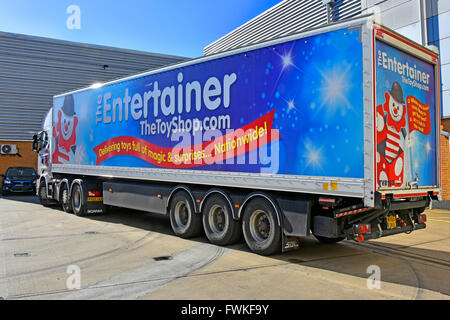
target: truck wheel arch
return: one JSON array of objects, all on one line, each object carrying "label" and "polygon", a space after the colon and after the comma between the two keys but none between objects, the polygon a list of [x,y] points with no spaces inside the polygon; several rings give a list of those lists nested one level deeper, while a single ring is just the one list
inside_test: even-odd
[{"label": "truck wheel arch", "polygon": [[67,178],[65,178],[58,183],[57,192],[57,198],[59,202],[61,196],[60,192],[64,184],[67,185],[68,189],[69,196],[70,198],[71,187],[72,185]]},{"label": "truck wheel arch", "polygon": [[203,196],[203,197],[200,203],[199,210],[199,212],[202,212],[202,209],[204,204],[209,197],[214,194],[218,194],[224,197],[228,203],[229,205],[229,207],[233,215],[233,219],[235,220],[239,220],[239,215],[235,213],[235,211],[230,197],[227,193],[220,189],[215,188],[210,190]]},{"label": "truck wheel arch", "polygon": [[47,178],[44,176],[42,176],[39,180],[39,186],[38,184],[37,189],[38,195],[40,191],[39,191],[42,185],[46,186],[45,187],[46,193],[47,198],[48,196],[48,189]]},{"label": "truck wheel arch", "polygon": [[85,191],[84,181],[81,179],[74,179],[70,184],[69,193],[69,197],[71,197],[71,194],[74,186],[77,184],[80,186],[81,192],[81,193],[83,197],[82,201],[85,201],[84,197]]},{"label": "truck wheel arch", "polygon": [[282,225],[282,218],[281,211],[276,201],[269,194],[258,192],[253,192],[246,197],[240,206],[238,214],[238,218],[241,219],[242,217],[242,212],[244,211],[245,207],[249,201],[249,200],[260,197],[261,198],[266,199],[273,207],[276,213],[278,226],[281,227]]}]

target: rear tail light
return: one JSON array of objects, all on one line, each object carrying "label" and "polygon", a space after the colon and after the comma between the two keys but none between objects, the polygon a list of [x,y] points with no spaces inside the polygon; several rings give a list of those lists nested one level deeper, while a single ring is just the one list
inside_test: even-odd
[{"label": "rear tail light", "polygon": [[420,215],[418,218],[418,222],[421,224],[426,222],[427,220],[427,219],[426,215]]},{"label": "rear tail light", "polygon": [[88,196],[91,197],[100,197],[101,195],[101,191],[88,191]]},{"label": "rear tail light", "polygon": [[371,225],[369,224],[358,224],[354,225],[354,233],[357,234],[366,234],[371,233]]}]

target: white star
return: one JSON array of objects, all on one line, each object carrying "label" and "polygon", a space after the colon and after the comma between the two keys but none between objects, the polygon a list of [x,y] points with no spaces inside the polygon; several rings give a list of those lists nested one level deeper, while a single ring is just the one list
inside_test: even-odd
[{"label": "white star", "polygon": [[303,156],[306,160],[306,168],[310,166],[314,169],[322,169],[322,163],[323,159],[322,154],[322,148],[316,148],[312,145],[311,141],[307,140],[304,144],[306,150]]},{"label": "white star", "polygon": [[283,70],[293,65],[293,61],[291,56],[291,52],[288,53],[282,56],[280,56],[282,61],[282,70]]},{"label": "white star", "polygon": [[295,104],[293,100],[289,101],[288,102],[288,110],[292,110],[295,109]]},{"label": "white star", "polygon": [[339,110],[344,113],[346,109],[355,110],[351,104],[348,99],[348,91],[352,85],[350,83],[349,77],[350,65],[348,65],[346,69],[340,67],[336,67],[332,70],[326,71],[318,70],[322,77],[324,83],[323,87],[318,90],[322,92],[322,101],[319,110],[326,106],[329,115],[332,115],[335,111]]}]

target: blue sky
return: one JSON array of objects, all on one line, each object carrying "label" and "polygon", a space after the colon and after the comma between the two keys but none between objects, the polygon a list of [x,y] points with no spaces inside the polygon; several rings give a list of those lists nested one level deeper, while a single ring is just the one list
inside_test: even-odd
[{"label": "blue sky", "polygon": [[[0,0],[0,31],[27,34],[80,42],[99,44],[132,49],[191,57],[196,57],[203,54],[203,47],[212,42],[281,1],[279,0],[125,0]],[[65,12],[70,5],[76,5],[80,7],[81,13],[81,30],[71,30],[67,28],[66,21],[70,16]]]}]

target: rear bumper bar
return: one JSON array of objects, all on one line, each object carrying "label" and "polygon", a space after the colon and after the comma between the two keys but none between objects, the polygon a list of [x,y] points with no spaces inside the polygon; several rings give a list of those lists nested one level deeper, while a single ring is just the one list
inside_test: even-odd
[{"label": "rear bumper bar", "polygon": [[421,224],[415,224],[413,228],[413,226],[401,227],[389,230],[374,230],[372,233],[363,235],[365,240],[375,239],[383,237],[402,233],[411,232],[416,230],[425,229],[427,224],[423,223]]}]

